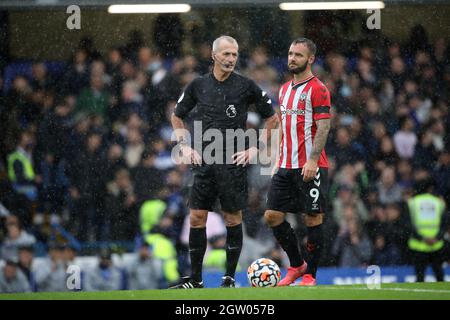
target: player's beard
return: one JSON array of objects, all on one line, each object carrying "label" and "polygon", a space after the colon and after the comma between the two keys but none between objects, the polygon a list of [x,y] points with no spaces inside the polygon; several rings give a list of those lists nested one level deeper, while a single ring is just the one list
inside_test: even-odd
[{"label": "player's beard", "polygon": [[307,67],[308,63],[309,62],[305,62],[304,65],[298,66],[296,68],[292,68],[288,66],[290,72],[294,74],[299,74],[305,71]]}]

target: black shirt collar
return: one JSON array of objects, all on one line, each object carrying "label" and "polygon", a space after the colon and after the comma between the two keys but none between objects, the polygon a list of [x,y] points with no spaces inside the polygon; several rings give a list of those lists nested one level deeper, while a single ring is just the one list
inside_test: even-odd
[{"label": "black shirt collar", "polygon": [[308,82],[314,78],[316,77],[313,74],[312,76],[306,79],[296,83],[295,84],[293,79],[291,82],[292,89],[293,88],[294,88],[304,84]]},{"label": "black shirt collar", "polygon": [[227,82],[230,78],[234,77],[235,73],[234,71],[229,75],[230,76],[223,81],[220,81],[215,77],[213,72],[210,72],[210,77],[216,82],[222,84]]}]

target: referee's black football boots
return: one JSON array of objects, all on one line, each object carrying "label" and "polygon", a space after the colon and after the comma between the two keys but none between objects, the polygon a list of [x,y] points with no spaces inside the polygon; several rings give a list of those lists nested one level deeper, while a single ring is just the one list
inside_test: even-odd
[{"label": "referee's black football boots", "polygon": [[222,278],[222,282],[220,286],[222,288],[234,288],[235,286],[235,279],[230,276],[225,276],[223,277]]},{"label": "referee's black football boots", "polygon": [[171,287],[168,288],[170,289],[189,289],[204,288],[203,281],[202,282],[198,282],[192,279],[188,276],[184,277],[182,277],[181,282],[178,284]]}]

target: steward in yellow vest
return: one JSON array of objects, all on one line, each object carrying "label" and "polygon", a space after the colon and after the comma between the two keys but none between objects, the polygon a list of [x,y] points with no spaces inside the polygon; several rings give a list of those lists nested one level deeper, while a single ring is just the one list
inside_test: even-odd
[{"label": "steward in yellow vest", "polygon": [[442,265],[444,258],[444,242],[446,205],[442,199],[432,193],[433,183],[431,179],[419,181],[416,185],[416,195],[408,200],[408,208],[410,216],[412,231],[408,242],[408,246],[412,254],[413,263],[415,267],[417,279],[418,282],[423,282],[426,268],[430,263],[435,274],[437,281],[443,281],[443,272]]},{"label": "steward in yellow vest", "polygon": [[[31,153],[27,151],[24,147],[19,144],[16,150],[8,155],[7,160],[7,167],[9,180],[10,180],[14,189],[17,193],[25,195],[30,201],[36,201],[38,196],[36,183],[35,185],[36,175],[33,166],[32,157]],[[24,136],[28,133],[23,133]]]}]

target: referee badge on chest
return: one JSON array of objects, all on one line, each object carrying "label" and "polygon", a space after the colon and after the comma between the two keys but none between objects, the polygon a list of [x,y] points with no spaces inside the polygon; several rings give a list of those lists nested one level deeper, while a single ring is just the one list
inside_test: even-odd
[{"label": "referee badge on chest", "polygon": [[226,110],[226,113],[229,118],[232,118],[236,117],[237,113],[237,111],[234,105],[229,105]]}]

